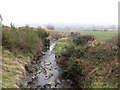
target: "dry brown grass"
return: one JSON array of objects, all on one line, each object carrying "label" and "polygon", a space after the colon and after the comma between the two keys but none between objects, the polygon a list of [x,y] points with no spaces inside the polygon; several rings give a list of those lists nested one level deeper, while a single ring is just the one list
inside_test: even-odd
[{"label": "dry brown grass", "polygon": [[21,55],[17,56],[16,56],[11,52],[7,50],[3,50],[2,66],[2,77],[3,75],[2,80],[2,88],[19,88],[18,84],[19,84],[24,77],[26,73],[25,68],[24,70],[24,65],[30,61],[30,58],[29,57],[25,57]]}]

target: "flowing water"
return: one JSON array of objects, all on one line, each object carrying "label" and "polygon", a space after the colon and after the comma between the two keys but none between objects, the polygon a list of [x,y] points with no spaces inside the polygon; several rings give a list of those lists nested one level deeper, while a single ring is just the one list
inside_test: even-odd
[{"label": "flowing water", "polygon": [[68,80],[62,79],[62,72],[58,65],[57,66],[54,50],[54,48],[56,44],[56,42],[51,42],[49,49],[45,54],[44,52],[45,56],[44,54],[43,57],[38,61],[40,61],[38,65],[40,67],[37,72],[39,73],[36,75],[37,77],[38,78],[33,81],[36,83],[32,84],[32,88],[44,87],[47,88],[64,88],[62,87],[66,88],[70,88],[70,82]]}]

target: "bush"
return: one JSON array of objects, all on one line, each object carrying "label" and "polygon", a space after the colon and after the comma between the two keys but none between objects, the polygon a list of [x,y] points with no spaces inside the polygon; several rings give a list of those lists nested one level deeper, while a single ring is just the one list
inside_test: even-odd
[{"label": "bush", "polygon": [[11,28],[9,29],[11,30],[4,29],[4,26],[2,29],[2,36],[3,34],[2,39],[2,44],[4,47],[9,49],[13,47],[14,49],[16,43],[17,45],[19,41],[18,34],[18,33],[15,29]]},{"label": "bush", "polygon": [[87,43],[89,41],[93,41],[94,40],[94,36],[90,35],[84,35],[77,37],[73,39],[73,42],[78,45],[83,45]]},{"label": "bush", "polygon": [[[45,31],[45,30],[41,28],[37,28],[37,33],[40,39],[42,39],[42,42],[44,46],[48,46],[49,46],[50,40],[46,38],[50,35]],[[46,49],[47,47],[44,48]]]},{"label": "bush", "polygon": [[40,38],[43,38],[48,37],[49,34],[43,29],[41,28],[37,28],[37,33]]},{"label": "bush", "polygon": [[2,44],[5,48],[10,50],[14,52],[19,51],[27,53],[30,52],[28,53],[32,53],[34,54],[41,51],[43,48],[44,47],[46,46],[46,41],[48,44],[47,40],[47,36],[48,36],[47,32],[43,29],[41,28],[37,28],[37,30],[34,30],[29,27],[29,26],[22,28],[18,28],[20,29],[13,27],[7,27],[6,29],[6,26],[2,26],[2,30],[3,36]]},{"label": "bush", "polygon": [[68,67],[68,69],[76,73],[81,73],[82,69],[81,70],[81,65],[80,60],[75,57],[70,57],[70,59],[67,63]]},{"label": "bush", "polygon": [[[68,78],[73,80],[74,78],[74,81],[79,82],[80,87],[91,87],[92,84],[97,80],[103,80],[98,78],[101,77],[101,73],[103,74],[102,78],[107,81],[111,81],[111,83],[116,82],[117,76],[116,76],[118,72],[117,73],[117,68],[118,68],[116,64],[117,63],[118,51],[118,46],[115,44],[109,42],[97,40],[94,40],[92,36],[79,36],[81,37],[76,37],[71,40],[71,38],[66,40],[64,40],[60,39],[57,44],[55,48],[56,52],[60,51],[59,52],[59,53],[60,54],[56,53],[56,56],[60,55],[59,56],[57,59],[57,60],[64,72],[68,74],[68,75],[65,76],[71,76],[70,78],[68,77]],[[111,71],[111,65],[114,70],[115,71]],[[109,79],[108,75],[110,76],[111,77],[115,77]],[[73,41],[75,42],[70,42]],[[105,74],[109,74],[107,75]],[[107,78],[105,77],[107,76]],[[91,42],[88,42],[89,41]],[[116,65],[113,65],[114,64]]]}]

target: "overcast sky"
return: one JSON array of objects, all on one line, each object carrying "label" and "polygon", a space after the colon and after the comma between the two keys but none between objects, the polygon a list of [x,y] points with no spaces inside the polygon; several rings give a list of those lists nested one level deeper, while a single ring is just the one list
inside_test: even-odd
[{"label": "overcast sky", "polygon": [[39,23],[47,23],[51,22],[56,23],[54,22],[67,23],[71,23],[92,24],[117,24],[118,22],[118,1],[120,0],[0,0],[0,14],[2,15],[3,19],[3,23],[6,24],[12,23],[16,24],[20,24]]}]

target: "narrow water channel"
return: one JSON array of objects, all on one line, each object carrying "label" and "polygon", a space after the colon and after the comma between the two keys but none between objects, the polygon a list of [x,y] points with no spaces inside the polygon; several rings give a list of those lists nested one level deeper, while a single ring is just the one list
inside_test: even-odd
[{"label": "narrow water channel", "polygon": [[36,72],[38,72],[37,77],[38,78],[33,81],[36,83],[32,84],[32,86],[30,87],[35,88],[40,88],[38,87],[47,88],[70,88],[70,82],[66,80],[62,79],[61,74],[62,76],[62,72],[58,65],[57,66],[54,50],[54,48],[56,44],[56,41],[52,42],[50,44],[49,50],[46,50],[48,51],[44,53],[46,54],[42,56],[44,57],[40,58],[39,62],[40,60],[40,63],[38,63],[39,68],[40,67],[38,71]]}]

